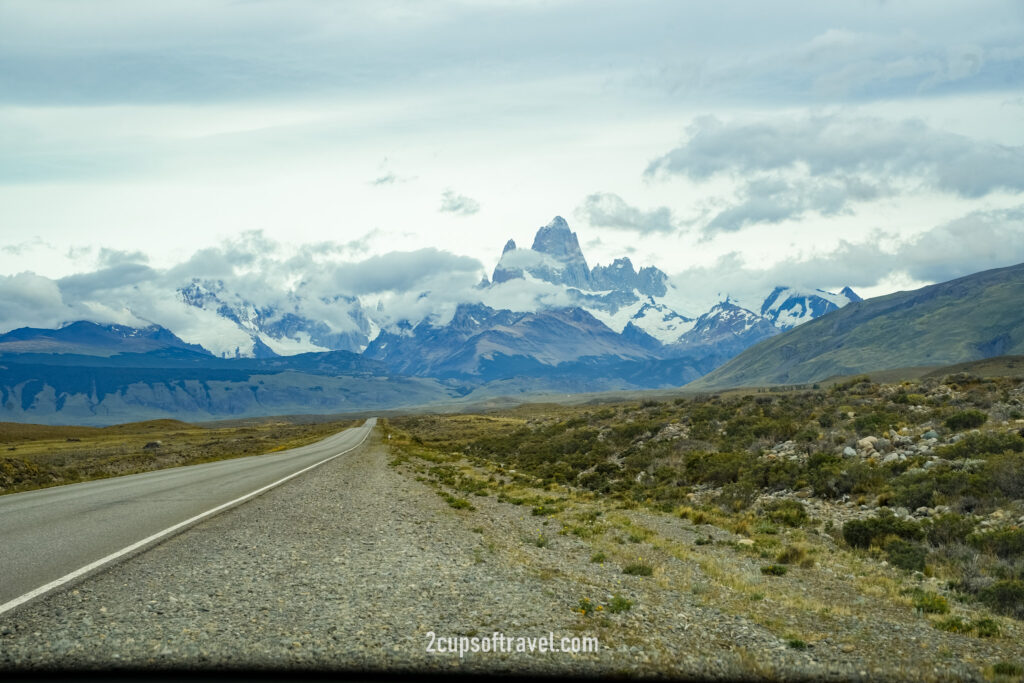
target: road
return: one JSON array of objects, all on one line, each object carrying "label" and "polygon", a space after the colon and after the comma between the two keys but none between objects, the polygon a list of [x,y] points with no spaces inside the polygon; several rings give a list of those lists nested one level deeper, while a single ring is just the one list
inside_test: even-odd
[{"label": "road", "polygon": [[0,496],[0,613],[12,609],[27,595],[103,559],[144,541],[143,547],[169,536],[173,531],[147,542],[151,537],[200,516],[221,506],[229,507],[243,497],[361,444],[377,422],[373,417],[359,427],[346,430],[313,444],[283,452],[181,467]]}]

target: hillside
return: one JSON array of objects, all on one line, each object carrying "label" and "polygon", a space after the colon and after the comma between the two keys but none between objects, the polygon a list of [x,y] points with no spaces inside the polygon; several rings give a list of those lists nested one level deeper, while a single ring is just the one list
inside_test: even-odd
[{"label": "hillside", "polygon": [[902,292],[850,304],[751,347],[721,367],[686,387],[698,390],[814,382],[833,376],[904,367],[946,365],[1024,352],[1024,272],[1024,264],[1009,267],[987,271],[907,292]]}]

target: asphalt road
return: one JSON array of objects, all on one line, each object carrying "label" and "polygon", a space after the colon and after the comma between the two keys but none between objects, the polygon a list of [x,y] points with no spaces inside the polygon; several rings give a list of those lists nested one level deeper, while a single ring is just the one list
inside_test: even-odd
[{"label": "asphalt road", "polygon": [[[0,496],[0,612],[11,601],[182,522],[251,493],[360,444],[377,422],[372,417],[364,425],[341,432],[314,444],[278,453],[219,461]],[[316,476],[315,469],[304,476]]]}]

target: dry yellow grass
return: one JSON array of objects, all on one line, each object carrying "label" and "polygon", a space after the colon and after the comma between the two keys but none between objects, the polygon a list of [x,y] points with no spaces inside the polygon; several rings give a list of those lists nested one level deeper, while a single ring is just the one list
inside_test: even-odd
[{"label": "dry yellow grass", "polygon": [[221,425],[207,426],[171,420],[156,420],[97,428],[0,423],[0,494],[223,459],[281,451],[317,441],[340,430],[356,425],[357,421],[325,422],[306,424],[269,419],[238,425]]}]

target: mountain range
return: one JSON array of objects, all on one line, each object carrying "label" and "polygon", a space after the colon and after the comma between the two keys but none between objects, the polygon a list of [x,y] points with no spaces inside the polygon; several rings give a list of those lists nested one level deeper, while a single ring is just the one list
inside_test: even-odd
[{"label": "mountain range", "polygon": [[[531,285],[538,283],[554,286],[568,306],[583,310],[619,336],[632,326],[622,341],[622,357],[629,357],[640,332],[669,349],[656,355],[675,355],[671,348],[687,348],[730,335],[739,337],[732,345],[733,353],[739,348],[860,299],[849,287],[836,294],[820,290],[803,291],[781,286],[769,294],[759,312],[743,309],[751,324],[743,329],[735,326],[739,305],[727,299],[700,316],[690,317],[680,310],[687,298],[662,270],[650,265],[637,270],[628,257],[615,259],[609,266],[589,266],[575,234],[563,218],[557,217],[537,231],[531,248],[518,248],[512,239],[507,242],[489,280],[485,279],[476,290],[478,300],[464,302],[486,306],[492,292],[522,291],[517,312],[545,316],[552,306],[531,301]],[[251,341],[251,345],[222,351],[220,355],[258,357],[330,350],[365,352],[380,335],[385,339],[408,335],[423,324],[439,328],[449,324],[440,313],[429,314],[420,320],[394,319],[382,303],[370,307],[352,294],[342,293],[310,302],[299,290],[289,293],[286,303],[274,305],[253,300],[242,292],[231,291],[222,280],[195,280],[180,286],[175,294],[187,305],[213,313],[239,328]],[[186,340],[216,350],[218,341],[194,336]],[[330,306],[332,322],[319,318],[311,309],[320,309]],[[488,314],[483,317],[503,326],[506,318]],[[716,320],[729,329],[714,330]],[[465,324],[461,320],[454,323],[456,328]],[[701,332],[687,335],[698,326]]]},{"label": "mountain range", "polygon": [[[756,312],[727,297],[694,318],[679,310],[686,297],[663,271],[651,265],[637,270],[628,257],[590,268],[575,234],[560,216],[538,230],[529,250],[508,241],[492,274],[478,286],[479,300],[460,303],[449,316],[429,314],[419,320],[393,319],[383,305],[368,307],[357,297],[343,292],[311,302],[297,290],[288,294],[286,306],[262,303],[231,289],[222,281],[194,280],[182,284],[175,293],[185,305],[201,309],[242,330],[252,345],[214,353],[218,345],[156,325],[141,329],[76,320],[56,330],[21,328],[0,336],[0,420],[105,422],[173,415],[193,419],[288,412],[333,412],[350,409],[357,402],[369,409],[518,394],[677,387],[705,375],[753,345],[862,300],[848,287],[838,293],[776,286]],[[524,292],[523,301],[539,285],[558,294],[559,306],[534,303],[528,311],[493,307],[484,302],[504,299],[490,295]],[[331,322],[311,315],[310,310],[331,310]]]},{"label": "mountain range", "polygon": [[911,291],[899,292],[855,303],[754,346],[689,386],[695,389],[717,389],[742,386],[762,386],[813,382],[835,375],[846,375],[884,369],[953,364],[998,356],[1024,354],[1024,263],[1012,267],[990,270]]}]

